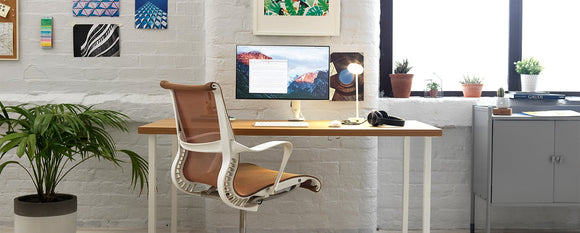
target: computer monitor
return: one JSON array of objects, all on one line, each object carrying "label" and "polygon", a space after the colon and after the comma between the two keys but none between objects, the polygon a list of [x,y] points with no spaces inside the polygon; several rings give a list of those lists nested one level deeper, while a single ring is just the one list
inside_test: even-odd
[{"label": "computer monitor", "polygon": [[[236,99],[272,99],[295,100],[329,100],[329,78],[330,50],[329,46],[296,46],[264,45],[238,45],[236,49]],[[294,105],[293,112],[297,106],[298,102],[293,102]]]}]

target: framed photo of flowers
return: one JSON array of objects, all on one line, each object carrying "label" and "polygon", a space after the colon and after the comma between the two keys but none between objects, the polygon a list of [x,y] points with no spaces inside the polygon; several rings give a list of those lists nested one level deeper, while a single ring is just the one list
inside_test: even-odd
[{"label": "framed photo of flowers", "polygon": [[0,60],[19,60],[19,55],[18,24],[18,0],[0,0]]},{"label": "framed photo of flowers", "polygon": [[254,0],[253,11],[254,16],[253,27],[253,35],[275,35],[298,36],[338,36],[340,33],[340,0]]}]

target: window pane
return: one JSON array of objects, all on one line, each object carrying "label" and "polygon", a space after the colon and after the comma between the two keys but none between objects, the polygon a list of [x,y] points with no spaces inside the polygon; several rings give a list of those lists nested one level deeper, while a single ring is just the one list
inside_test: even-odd
[{"label": "window pane", "polygon": [[457,90],[462,90],[459,82],[465,74],[479,76],[484,78],[484,90],[496,90],[500,87],[507,88],[508,67],[506,65],[508,58],[508,47],[509,1],[500,0],[393,0],[393,58],[395,62],[407,58],[413,67],[410,73],[415,74],[412,91],[423,91],[424,79],[433,79],[435,72],[443,81],[443,91]]},{"label": "window pane", "polygon": [[522,58],[532,57],[540,61],[544,68],[540,75],[538,82],[538,91],[580,91],[580,75],[575,69],[578,65],[578,57],[580,53],[580,30],[578,26],[580,21],[580,1],[576,0],[523,0],[522,37]]}]

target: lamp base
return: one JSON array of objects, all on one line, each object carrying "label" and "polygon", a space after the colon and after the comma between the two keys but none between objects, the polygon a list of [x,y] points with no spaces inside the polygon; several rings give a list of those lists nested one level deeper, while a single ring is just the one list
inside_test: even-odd
[{"label": "lamp base", "polygon": [[359,118],[353,117],[352,118],[348,118],[349,121],[353,123],[361,124],[367,119],[363,118]]}]

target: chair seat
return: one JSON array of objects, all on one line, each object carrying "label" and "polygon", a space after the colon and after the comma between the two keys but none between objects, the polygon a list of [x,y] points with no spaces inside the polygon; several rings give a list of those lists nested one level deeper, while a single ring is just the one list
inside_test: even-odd
[{"label": "chair seat", "polygon": [[[246,197],[254,194],[273,185],[278,174],[278,171],[265,168],[249,163],[240,163],[234,179],[234,188],[238,195]],[[320,189],[315,183],[310,180],[317,180],[319,184],[320,182],[317,178],[312,176],[288,173],[283,173],[280,182],[281,183],[288,180],[298,178],[300,183],[300,186],[316,192]]]}]

